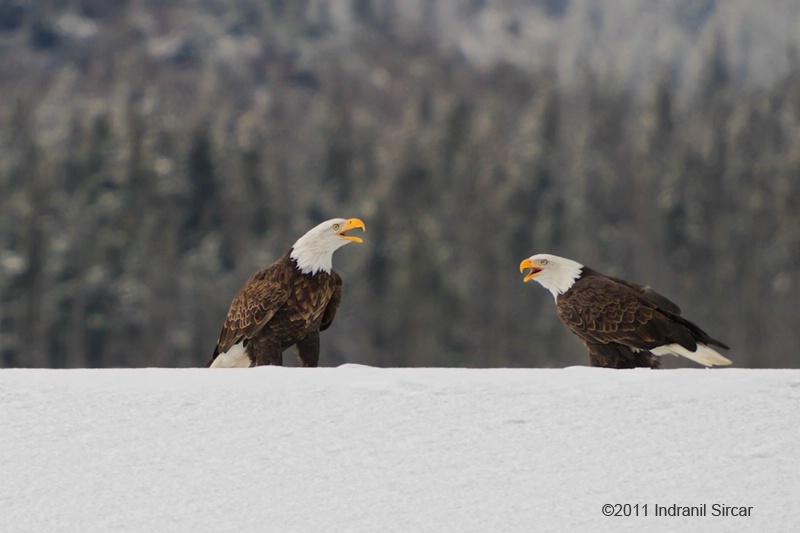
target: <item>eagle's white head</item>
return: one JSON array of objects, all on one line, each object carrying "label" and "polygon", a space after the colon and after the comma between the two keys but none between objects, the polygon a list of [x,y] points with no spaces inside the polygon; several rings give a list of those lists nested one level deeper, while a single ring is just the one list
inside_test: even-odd
[{"label": "eagle's white head", "polygon": [[294,243],[290,255],[295,261],[299,269],[305,274],[315,274],[321,271],[330,273],[332,269],[332,254],[339,248],[350,242],[362,243],[362,239],[354,236],[347,235],[346,232],[355,228],[360,228],[365,231],[365,225],[359,218],[344,219],[336,218],[324,222],[311,229]]},{"label": "eagle's white head", "polygon": [[581,275],[582,264],[572,260],[549,254],[536,254],[522,261],[520,265],[520,273],[529,268],[531,270],[524,276],[524,282],[534,279],[553,294],[554,298],[570,289],[574,283]]}]

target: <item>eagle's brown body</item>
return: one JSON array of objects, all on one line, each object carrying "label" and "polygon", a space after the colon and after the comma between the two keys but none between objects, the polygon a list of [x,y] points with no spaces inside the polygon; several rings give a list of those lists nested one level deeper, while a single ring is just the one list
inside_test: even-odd
[{"label": "eagle's brown body", "polygon": [[680,316],[681,310],[677,305],[650,288],[601,274],[583,266],[580,275],[569,289],[556,297],[557,313],[562,320],[585,344],[589,352],[591,366],[619,368],[649,367],[656,368],[660,367],[659,357],[648,351],[666,345],[677,344],[694,353],[699,343],[718,346],[727,349],[726,345],[712,338],[696,325]]},{"label": "eagle's brown body", "polygon": [[303,366],[314,367],[318,365],[319,355],[319,333],[331,325],[341,300],[342,292],[342,279],[335,271],[303,274],[288,252],[272,265],[259,271],[249,279],[234,297],[209,366],[213,363],[219,354],[226,353],[237,344],[242,343],[252,366],[265,365],[282,365],[282,352],[292,346],[297,345],[300,361]]}]

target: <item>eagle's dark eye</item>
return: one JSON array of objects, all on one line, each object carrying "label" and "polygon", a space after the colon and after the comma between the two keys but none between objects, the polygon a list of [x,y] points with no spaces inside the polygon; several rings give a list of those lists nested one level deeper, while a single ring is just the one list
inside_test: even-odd
[{"label": "eagle's dark eye", "polygon": [[546,265],[548,262],[548,260],[546,259],[541,259],[540,262],[541,265]]},{"label": "eagle's dark eye", "polygon": [[338,223],[336,224],[334,224],[333,227],[334,230],[338,230],[340,226]]}]

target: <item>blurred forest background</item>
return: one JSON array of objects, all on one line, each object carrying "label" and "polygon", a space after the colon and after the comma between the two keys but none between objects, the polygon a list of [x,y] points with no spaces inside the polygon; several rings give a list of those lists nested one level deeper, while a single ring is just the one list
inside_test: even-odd
[{"label": "blurred forest background", "polygon": [[323,336],[321,365],[349,362],[389,366],[562,366],[588,363],[583,347],[556,318],[551,295],[535,283],[523,284],[518,262],[533,253],[548,252],[573,258],[605,273],[651,285],[683,307],[685,316],[733,347],[727,355],[740,367],[799,367],[800,355],[800,1],[738,0],[0,0],[0,367],[202,366],[210,357],[232,295],[252,272],[274,260],[311,226],[334,216],[361,217],[368,225],[364,243],[337,251],[333,264],[345,280],[345,298],[337,320]]}]

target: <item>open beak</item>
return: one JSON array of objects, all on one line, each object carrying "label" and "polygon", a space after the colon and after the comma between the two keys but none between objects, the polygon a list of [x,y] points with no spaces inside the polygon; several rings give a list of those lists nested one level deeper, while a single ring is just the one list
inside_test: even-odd
[{"label": "open beak", "polygon": [[365,225],[361,219],[355,218],[351,218],[346,221],[343,228],[339,231],[338,235],[343,238],[357,243],[363,243],[362,239],[358,237],[347,235],[346,232],[355,228],[360,228],[365,232]]},{"label": "open beak", "polygon": [[520,264],[520,272],[522,273],[526,268],[531,270],[525,276],[523,281],[526,282],[532,279],[542,271],[542,268],[535,266],[529,258],[524,260]]}]

